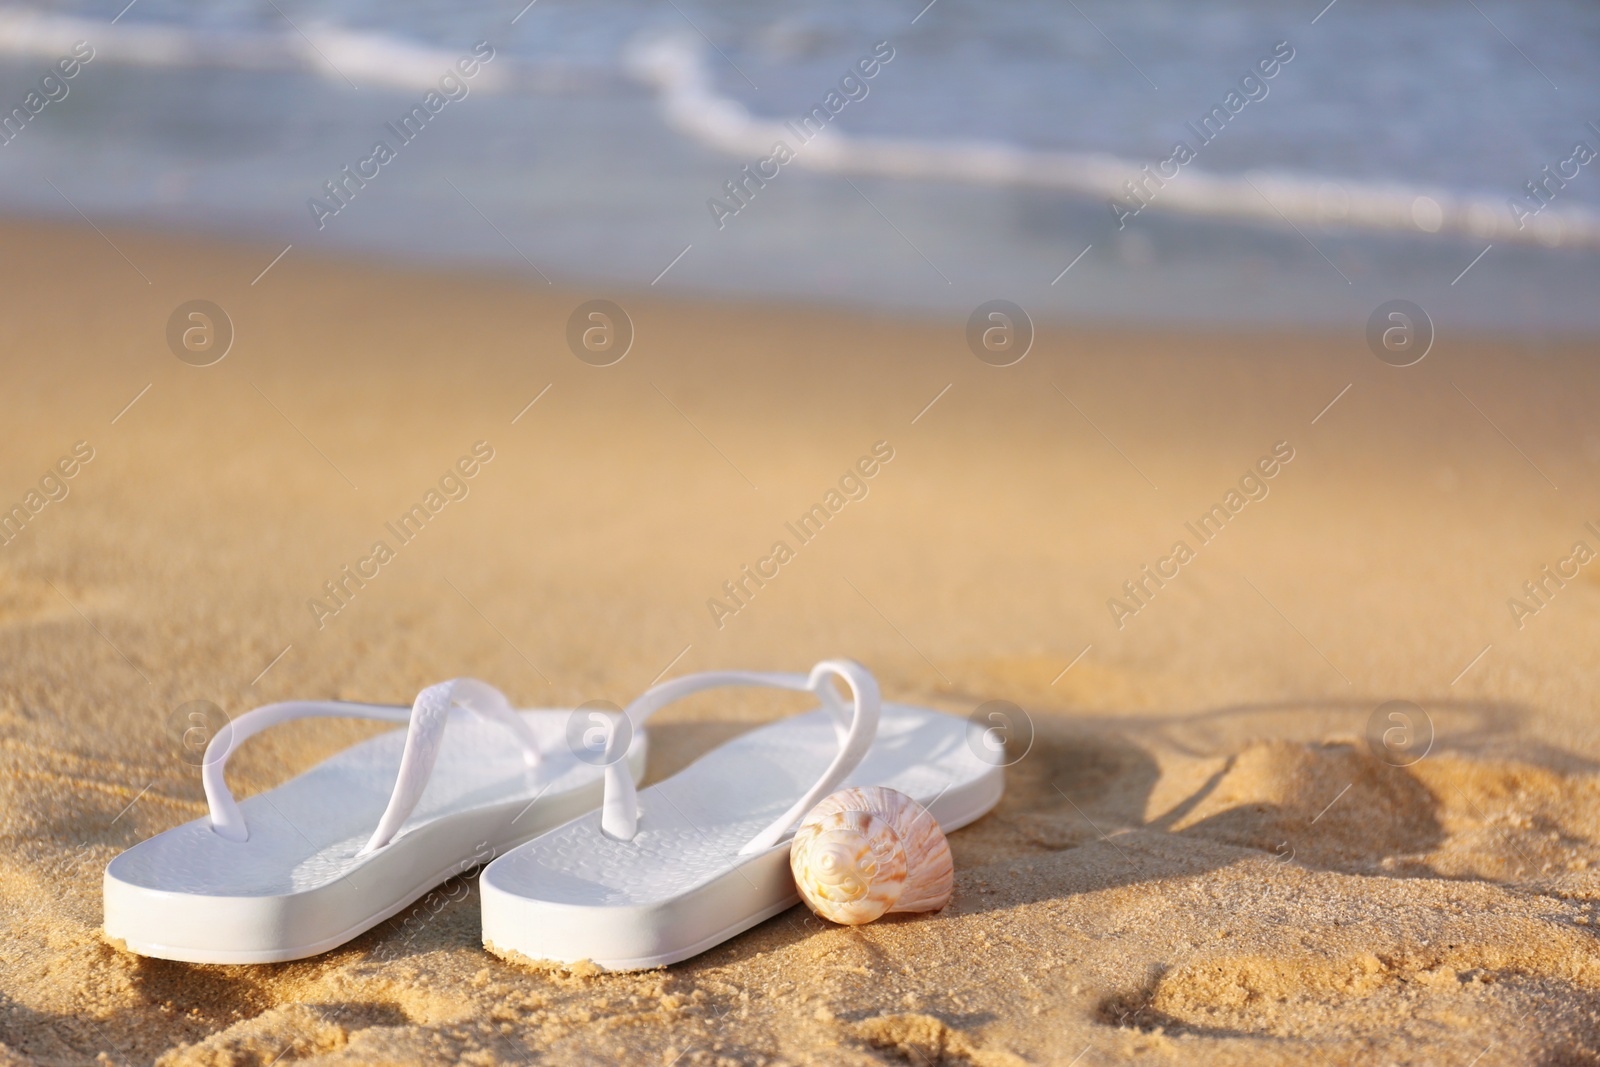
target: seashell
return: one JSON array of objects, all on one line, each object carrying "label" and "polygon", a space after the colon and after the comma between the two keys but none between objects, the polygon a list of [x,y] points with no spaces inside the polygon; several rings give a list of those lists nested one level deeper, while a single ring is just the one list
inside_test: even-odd
[{"label": "seashell", "polygon": [[851,788],[832,793],[809,812],[796,832],[791,847],[791,868],[801,896],[818,915],[844,925],[860,925],[890,912],[938,911],[948,903],[953,889],[953,864],[946,837],[931,813],[907,795],[885,787]]}]

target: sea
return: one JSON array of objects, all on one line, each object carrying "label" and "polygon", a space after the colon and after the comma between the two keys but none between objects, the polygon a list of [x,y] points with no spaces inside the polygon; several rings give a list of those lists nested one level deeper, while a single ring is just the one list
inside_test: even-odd
[{"label": "sea", "polygon": [[[963,317],[985,301],[1010,300],[1036,319],[1100,326],[1359,329],[1386,301],[1411,300],[1444,332],[1586,335],[1600,330],[1600,8],[1586,0],[816,0],[801,3],[701,0],[461,0],[448,4],[401,0],[74,0],[0,8],[0,213],[258,240],[289,257],[353,255],[389,262],[506,271],[598,299],[653,292]],[[93,52],[64,78],[63,58]]]}]

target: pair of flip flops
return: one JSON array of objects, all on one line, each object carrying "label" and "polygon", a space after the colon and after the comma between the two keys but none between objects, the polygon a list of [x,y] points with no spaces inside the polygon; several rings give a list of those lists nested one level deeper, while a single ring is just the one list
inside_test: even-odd
[{"label": "pair of flip flops", "polygon": [[[233,721],[211,741],[201,771],[210,814],[141,842],[112,860],[104,875],[105,933],[140,955],[200,963],[265,963],[303,958],[334,948],[403,910],[440,882],[491,859],[480,878],[484,943],[499,954],[625,970],[667,965],[701,953],[797,903],[788,845],[795,825],[817,802],[842,786],[886,786],[913,797],[947,830],[971,823],[999,802],[1002,768],[982,757],[966,720],[923,708],[882,703],[873,675],[851,660],[827,660],[808,673],[707,672],[653,686],[618,715],[580,710],[514,710],[500,692],[478,680],[460,679],[425,688],[412,707],[296,701],[257,708]],[[635,789],[646,758],[645,719],[672,701],[718,686],[751,686],[810,692],[819,708],[749,731],[646,790]],[[280,723],[309,716],[381,719],[408,725],[350,747],[277,787],[237,803],[224,783],[225,762],[246,738]]]}]

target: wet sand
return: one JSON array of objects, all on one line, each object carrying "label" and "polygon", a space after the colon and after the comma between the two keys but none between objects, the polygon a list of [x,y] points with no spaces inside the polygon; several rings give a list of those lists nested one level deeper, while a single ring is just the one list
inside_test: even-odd
[{"label": "wet sand", "polygon": [[[966,350],[962,323],[561,290],[488,275],[427,273],[291,253],[252,285],[278,248],[82,229],[8,222],[0,434],[0,510],[47,500],[0,552],[0,1063],[298,1062],[747,1064],[1576,1063],[1600,1058],[1600,820],[1596,563],[1573,563],[1576,541],[1600,551],[1600,431],[1592,344],[1441,335],[1425,361],[1403,370],[1376,361],[1359,335],[1149,333],[1041,326],[1034,350],[1013,368],[985,366]],[[319,958],[258,968],[193,966],[128,956],[101,936],[100,871],[121,848],[204,812],[198,778],[169,723],[184,703],[209,700],[230,714],[287,697],[407,702],[425,684],[464,673],[490,680],[525,707],[628,700],[665,670],[796,669],[841,653],[870,665],[888,697],[968,715],[997,699],[1021,708],[1000,808],[954,837],[957,895],[944,913],[839,929],[794,909],[684,965],[628,976],[519,968],[483,951],[472,882],[450,882],[410,912]],[[700,696],[660,715],[649,775],[660,778],[747,725],[799,709],[780,695]],[[229,766],[236,792],[271,786],[377,727],[314,722],[259,736]],[[225,307],[237,334],[227,358],[203,369],[175,359],[164,336],[172,309],[197,296]],[[621,363],[589,367],[566,349],[567,315],[593,296],[626,306],[637,336]],[[385,533],[482,441],[493,457],[407,542]],[[893,457],[807,541],[785,532],[882,441]],[[375,576],[337,602],[324,591],[384,539],[394,551]],[[774,578],[726,593],[782,539],[793,550]],[[1383,748],[1391,701],[1410,701],[1411,748]],[[84,441],[93,458],[47,481]]]}]

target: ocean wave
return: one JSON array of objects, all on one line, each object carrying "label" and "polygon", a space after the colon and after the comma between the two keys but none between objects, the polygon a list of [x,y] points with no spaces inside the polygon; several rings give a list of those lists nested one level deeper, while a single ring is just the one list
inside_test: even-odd
[{"label": "ocean wave", "polygon": [[[0,54],[54,59],[78,41],[88,41],[96,50],[97,61],[151,67],[310,72],[354,84],[420,90],[432,88],[460,57],[460,51],[435,48],[389,35],[309,23],[296,28],[286,23],[283,32],[188,27],[172,24],[131,21],[112,23],[26,8],[0,8]],[[485,89],[505,89],[510,83],[509,71],[486,71]]]},{"label": "ocean wave", "polygon": [[[1189,163],[1140,208],[1279,226],[1313,225],[1557,247],[1600,248],[1600,214],[1581,205],[1552,203],[1519,221],[1508,206],[1520,189],[1501,196],[1402,182],[1377,182],[1263,169],[1223,175]],[[431,90],[459,58],[458,52],[388,34],[319,23],[285,24],[282,31],[188,26],[131,20],[114,23],[26,7],[0,7],[0,54],[53,61],[82,39],[96,48],[96,62],[134,66],[292,72],[315,75],[338,83],[419,91]],[[851,136],[831,126],[812,136],[794,156],[793,165],[826,173],[1051,190],[1105,200],[1126,199],[1128,183],[1145,183],[1149,164],[1103,153],[1043,151],[1000,142]],[[622,72],[592,64],[511,58],[485,71],[473,89],[493,93],[610,90],[629,77],[653,90],[668,127],[718,151],[748,160],[768,156],[776,141],[794,142],[793,131],[780,120],[754,116],[741,102],[718,91],[700,39],[670,34],[637,40],[625,50]]]},{"label": "ocean wave", "polygon": [[[1189,167],[1164,184],[1149,209],[1278,225],[1312,224],[1546,246],[1600,248],[1600,214],[1578,206],[1548,207],[1520,225],[1503,197],[1400,183],[1381,183],[1262,170],[1225,175]],[[848,136],[828,126],[794,153],[793,164],[828,173],[1048,189],[1091,197],[1126,198],[1126,184],[1144,182],[1146,164],[1105,154],[1041,151],[995,142],[921,140]],[[770,154],[775,141],[794,142],[794,133],[780,121],[755,118],[743,104],[718,92],[698,40],[669,34],[636,42],[625,57],[630,73],[655,89],[668,125],[700,143],[737,157],[756,158]]]}]

